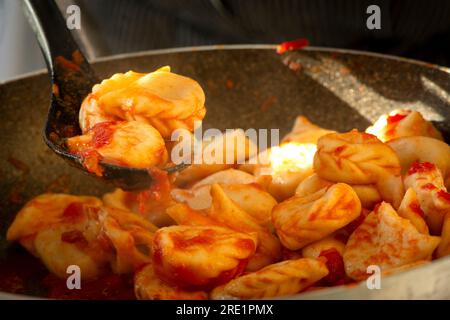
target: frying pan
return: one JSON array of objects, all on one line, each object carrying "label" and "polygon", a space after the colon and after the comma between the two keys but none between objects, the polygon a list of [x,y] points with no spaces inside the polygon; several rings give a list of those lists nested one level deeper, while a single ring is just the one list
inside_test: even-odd
[{"label": "frying pan", "polygon": [[[173,49],[145,52],[129,55],[121,55],[98,60],[93,63],[96,72],[102,78],[110,77],[113,73],[131,70],[148,72],[165,65],[170,65],[173,71],[196,79],[203,86],[206,96],[207,115],[204,121],[204,128],[214,127],[219,129],[234,128],[279,128],[281,136],[289,131],[296,116],[303,114],[320,126],[345,131],[355,128],[363,130],[379,116],[396,108],[410,108],[422,112],[427,119],[431,119],[444,135],[448,143],[450,135],[450,70],[442,67],[396,57],[360,52],[331,49],[311,48],[282,55],[277,54],[273,45],[237,45]],[[42,130],[50,97],[50,84],[46,72],[42,71],[0,84],[1,123],[0,128],[0,266],[12,255],[22,254],[23,250],[16,244],[7,244],[5,240],[6,231],[15,214],[27,200],[46,191],[96,195],[109,191],[111,187],[69,166],[46,146],[42,138]],[[294,299],[355,299],[378,298],[415,299],[450,299],[450,256],[423,266],[384,278],[380,290],[369,290],[364,282],[357,285],[332,288],[288,297]],[[21,296],[0,292],[0,298],[25,298]],[[34,288],[26,288],[23,294],[36,295]]]}]

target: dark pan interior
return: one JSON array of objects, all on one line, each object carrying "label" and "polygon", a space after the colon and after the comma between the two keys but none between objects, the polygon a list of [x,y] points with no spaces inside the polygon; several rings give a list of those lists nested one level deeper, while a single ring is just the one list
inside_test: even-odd
[{"label": "dark pan interior", "polygon": [[[319,125],[341,131],[357,128],[363,130],[380,115],[393,109],[405,107],[419,110],[428,118],[433,120],[449,142],[450,132],[450,78],[447,69],[406,60],[352,52],[313,49],[290,53],[283,56],[276,54],[273,46],[194,48],[187,50],[173,50],[113,58],[95,63],[94,67],[101,78],[108,77],[115,73],[130,70],[148,72],[165,65],[171,65],[172,71],[195,78],[205,90],[207,111],[204,127],[229,128],[279,128],[282,135],[290,129],[296,116],[303,114]],[[0,139],[1,143],[0,156],[0,257],[5,260],[11,250],[5,240],[6,230],[14,215],[27,200],[45,191],[100,195],[111,188],[69,166],[49,150],[44,143],[41,134],[50,98],[50,84],[47,74],[42,73],[0,85],[0,104],[1,112]]]}]

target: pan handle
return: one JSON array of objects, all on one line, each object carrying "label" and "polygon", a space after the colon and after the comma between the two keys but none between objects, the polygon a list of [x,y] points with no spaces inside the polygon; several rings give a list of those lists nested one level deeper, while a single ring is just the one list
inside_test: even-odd
[{"label": "pan handle", "polygon": [[37,38],[45,59],[47,67],[53,79],[55,75],[56,58],[61,56],[70,61],[76,52],[81,61],[80,67],[83,71],[84,77],[92,80],[93,83],[96,83],[96,76],[74,39],[70,31],[67,27],[66,22],[54,0],[23,0],[23,10]]}]

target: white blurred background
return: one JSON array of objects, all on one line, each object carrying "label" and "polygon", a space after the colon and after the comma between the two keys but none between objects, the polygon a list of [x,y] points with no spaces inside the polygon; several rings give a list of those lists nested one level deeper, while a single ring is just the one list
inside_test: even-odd
[{"label": "white blurred background", "polygon": [[45,66],[37,41],[22,12],[20,0],[0,0],[0,82],[4,81],[13,77],[40,69],[44,68]]}]

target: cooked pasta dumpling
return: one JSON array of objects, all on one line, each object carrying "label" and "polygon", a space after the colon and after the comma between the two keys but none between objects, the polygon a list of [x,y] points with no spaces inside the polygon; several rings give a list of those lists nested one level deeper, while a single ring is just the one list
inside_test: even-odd
[{"label": "cooked pasta dumpling", "polygon": [[[59,194],[44,194],[30,201],[20,212],[8,231],[7,237],[9,241],[20,241],[23,246],[33,254],[41,259],[50,271],[59,277],[65,278],[67,267],[71,265],[79,265],[83,279],[93,279],[110,269],[117,273],[128,273],[140,266],[152,260],[150,253],[153,233],[157,228],[138,216],[126,211],[102,206],[100,200],[92,197],[78,197]],[[147,250],[142,252],[143,248]]]},{"label": "cooked pasta dumpling", "polygon": [[296,187],[300,182],[313,173],[313,168],[312,166],[314,154],[316,150],[316,145],[311,143],[304,144],[295,142],[289,142],[270,148],[257,156],[262,160],[259,164],[253,166],[251,170],[252,174],[256,177],[258,183],[261,185],[279,201],[281,201],[294,195]]},{"label": "cooked pasta dumpling", "polygon": [[433,252],[439,244],[441,238],[420,233],[409,220],[401,217],[397,214],[390,204],[383,202],[377,209],[369,214],[364,221],[353,233],[350,237],[346,245],[343,256],[347,275],[354,280],[362,280],[368,277],[367,268],[372,265],[377,265],[384,272],[394,268],[421,260],[430,260]]},{"label": "cooked pasta dumpling", "polygon": [[413,224],[420,233],[425,234],[429,234],[429,229],[425,220],[425,214],[421,208],[420,203],[417,197],[417,195],[413,188],[409,188],[406,193],[402,201],[398,210],[398,213],[400,217],[407,219]]},{"label": "cooked pasta dumpling", "polygon": [[274,226],[282,244],[287,248],[291,250],[296,250],[301,248],[308,244],[323,238],[348,224],[359,216],[361,211],[361,204],[359,198],[350,186],[342,183],[338,183],[326,188],[322,189],[313,194],[303,197],[297,195],[275,206],[272,213],[272,217]]},{"label": "cooked pasta dumpling", "polygon": [[272,209],[278,202],[258,184],[254,183],[255,179],[252,175],[242,171],[233,169],[229,169],[218,172],[198,182],[190,189],[173,189],[171,192],[172,197],[178,202],[185,203],[191,208],[195,210],[203,210],[208,209],[212,206],[211,188],[211,184],[218,183],[228,197],[238,205],[242,209],[251,216],[257,220],[263,225],[269,226],[271,221],[271,213]]},{"label": "cooked pasta dumpling", "polygon": [[[187,157],[190,161],[191,165],[176,175],[174,185],[181,187],[188,187],[204,178],[215,179],[217,172],[227,172],[227,170],[245,162],[250,157],[256,154],[258,148],[253,141],[247,137],[242,129],[228,130],[224,133],[214,129],[218,131],[212,137],[207,135],[200,141],[195,140],[194,134],[189,137],[183,137],[171,150],[172,154],[182,159],[186,158],[184,153],[187,152]],[[226,175],[233,179],[234,174],[229,171]],[[218,177],[223,178],[220,173]],[[243,171],[235,172],[236,174]]]},{"label": "cooked pasta dumpling", "polygon": [[152,187],[148,190],[137,192],[127,192],[120,189],[117,189],[112,192],[108,193],[103,196],[103,202],[107,205],[121,209],[130,211],[140,215],[159,227],[165,226],[173,224],[173,220],[167,215],[166,210],[169,207],[175,204],[175,203],[170,194],[172,188],[167,173],[161,170],[152,169],[151,172],[153,179]]},{"label": "cooked pasta dumpling", "polygon": [[449,255],[450,255],[450,214],[447,213],[444,219],[441,236],[441,242],[436,252],[437,257],[443,257]]},{"label": "cooked pasta dumpling", "polygon": [[413,163],[404,179],[405,186],[408,188],[412,188],[415,192],[421,208],[425,214],[425,219],[430,229],[430,232],[435,235],[440,235],[441,233],[444,217],[450,213],[450,196],[445,187],[443,178],[438,168],[434,164],[427,162],[417,162]]},{"label": "cooked pasta dumpling", "polygon": [[72,137],[67,140],[67,144],[70,152],[81,156],[84,164],[88,171],[94,172],[101,175],[97,168],[98,162],[101,160],[108,163],[124,166],[140,168],[147,168],[164,165],[168,159],[168,155],[164,141],[160,134],[155,128],[148,124],[135,121],[125,122],[116,122],[112,121],[99,123],[95,125],[88,131],[84,135]]},{"label": "cooked pasta dumpling", "polygon": [[[367,208],[373,208],[375,204],[381,202],[381,196],[376,186],[372,184],[366,185],[350,185],[357,195],[361,202],[362,207]],[[319,177],[318,175],[314,173],[299,184],[296,189],[296,195],[303,196],[312,194],[325,187],[331,186],[333,182],[328,181]]]},{"label": "cooked pasta dumpling", "polygon": [[302,250],[302,256],[305,258],[319,259],[325,263],[329,271],[328,275],[321,280],[321,285],[331,286],[336,285],[345,284],[346,278],[345,269],[343,259],[343,252],[345,248],[345,243],[336,236],[332,235],[305,246]]},{"label": "cooked pasta dumpling", "polygon": [[134,288],[137,299],[142,300],[204,300],[208,299],[208,294],[203,291],[189,291],[176,286],[172,286],[164,282],[157,276],[151,263],[136,272],[134,280]]},{"label": "cooked pasta dumpling", "polygon": [[191,289],[207,289],[225,283],[243,272],[250,256],[254,253],[257,245],[257,235],[237,232],[230,229],[216,226],[171,226],[159,229],[154,235],[153,244],[153,262],[156,273],[162,280],[179,287]]},{"label": "cooked pasta dumpling", "polygon": [[282,143],[292,142],[303,143],[307,143],[316,144],[318,139],[322,136],[331,133],[335,131],[322,128],[310,122],[306,117],[302,116],[298,116],[295,121],[294,125],[289,133],[282,139]]},{"label": "cooked pasta dumpling", "polygon": [[318,176],[329,181],[360,185],[371,184],[375,184],[383,200],[390,202],[397,208],[403,196],[403,186],[400,174],[400,164],[397,156],[393,150],[374,136],[370,134],[358,132],[354,130],[346,133],[336,133],[325,135],[319,139],[317,147],[318,149],[314,158],[314,169]]},{"label": "cooked pasta dumpling", "polygon": [[335,236],[331,235],[310,244],[302,248],[301,252],[304,257],[316,259],[320,257],[321,253],[325,251],[333,249],[337,251],[341,255],[342,255],[345,247],[345,243],[335,237]]},{"label": "cooked pasta dumpling", "polygon": [[64,194],[45,193],[38,196],[27,202],[17,214],[13,222],[10,226],[7,233],[7,239],[10,241],[19,241],[35,234],[51,225],[60,223],[64,220],[66,216],[77,216],[84,207],[97,207],[101,205],[102,201],[96,197],[88,196],[79,196]]},{"label": "cooked pasta dumpling", "polygon": [[395,110],[386,115],[382,115],[373,125],[367,128],[366,132],[374,135],[384,142],[400,137],[417,136],[426,136],[442,140],[442,134],[434,127],[432,123],[424,119],[420,112],[408,109],[402,109],[400,110]]},{"label": "cooked pasta dumpling", "polygon": [[224,191],[222,187],[218,184],[212,184],[211,189],[212,203],[211,207],[207,212],[208,216],[214,220],[236,231],[248,233],[256,233],[258,238],[258,246],[255,254],[250,259],[247,268],[248,271],[255,271],[265,266],[278,261],[281,257],[281,245],[278,239],[267,226],[261,224],[260,221],[253,217],[236,204]]},{"label": "cooked pasta dumpling", "polygon": [[198,83],[194,80],[171,72],[169,67],[164,67],[150,73],[138,73],[131,71],[124,74],[118,73],[94,86],[91,93],[85,98],[80,109],[79,120],[82,132],[86,133],[97,124],[106,121],[137,121],[151,125],[165,138],[170,138],[171,134],[175,129],[182,128],[192,131],[195,120],[202,120],[206,112],[204,104],[205,100],[204,92]]},{"label": "cooked pasta dumpling", "polygon": [[450,146],[444,142],[430,137],[413,136],[411,137],[405,137],[392,140],[387,143],[396,153],[400,162],[402,170],[402,174],[406,173],[414,162],[429,162],[435,164],[440,171],[444,178],[450,177]]},{"label": "cooked pasta dumpling", "polygon": [[222,286],[218,287],[212,291],[211,296],[214,299],[250,299],[267,298],[290,295],[297,293],[310,286],[324,277],[329,273],[326,266],[321,260],[303,258],[295,260],[287,260],[276,264],[270,265],[258,271],[241,276]]}]

